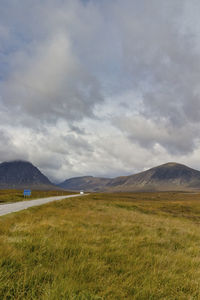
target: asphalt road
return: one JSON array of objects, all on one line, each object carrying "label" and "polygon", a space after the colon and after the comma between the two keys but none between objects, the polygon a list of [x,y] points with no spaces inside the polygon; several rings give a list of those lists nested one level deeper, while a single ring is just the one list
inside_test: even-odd
[{"label": "asphalt road", "polygon": [[34,200],[26,201],[22,201],[14,203],[4,204],[0,205],[0,216],[15,212],[20,211],[26,209],[30,207],[37,206],[51,202],[64,199],[67,198],[77,197],[79,196],[80,198],[80,194],[76,194],[77,195],[53,196],[55,197],[42,198]]}]

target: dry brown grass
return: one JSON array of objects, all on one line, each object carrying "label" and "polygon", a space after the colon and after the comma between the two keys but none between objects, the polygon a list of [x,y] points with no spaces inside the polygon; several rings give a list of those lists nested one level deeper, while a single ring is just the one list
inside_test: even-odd
[{"label": "dry brown grass", "polygon": [[0,299],[134,299],[200,299],[200,194],[171,193],[145,194],[97,194],[60,201],[6,216],[0,218]]}]

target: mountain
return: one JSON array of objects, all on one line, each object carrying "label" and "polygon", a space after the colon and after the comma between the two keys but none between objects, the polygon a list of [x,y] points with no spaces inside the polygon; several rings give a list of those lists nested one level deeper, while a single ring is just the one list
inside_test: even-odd
[{"label": "mountain", "polygon": [[58,185],[61,188],[73,191],[85,190],[88,191],[99,191],[104,190],[104,186],[108,183],[109,183],[110,179],[106,178],[95,177],[91,176],[84,176],[82,177],[77,177],[68,179]]},{"label": "mountain", "polygon": [[45,175],[42,174],[39,169],[29,162],[25,161],[12,161],[10,162],[4,162],[0,164],[0,188],[25,188],[46,189],[54,189],[56,188]]},{"label": "mountain", "polygon": [[191,190],[200,189],[200,171],[195,170],[184,165],[175,163],[169,163],[156,167],[152,168],[146,171],[133,175],[115,178],[110,180],[106,188],[106,189],[118,191],[166,191]]},{"label": "mountain", "polygon": [[69,179],[64,182],[60,185],[63,188],[75,190],[79,190],[81,189],[85,190],[92,191],[122,192],[153,191],[191,191],[200,189],[200,171],[198,171],[181,164],[171,162],[160,166],[155,167],[143,172],[136,174],[128,176],[123,176],[111,179],[105,178],[85,177],[81,177]]}]

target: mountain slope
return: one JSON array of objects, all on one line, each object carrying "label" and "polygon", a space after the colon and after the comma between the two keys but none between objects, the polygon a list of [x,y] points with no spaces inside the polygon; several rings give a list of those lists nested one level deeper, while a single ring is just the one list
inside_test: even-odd
[{"label": "mountain slope", "polygon": [[134,191],[141,191],[145,190],[154,191],[184,190],[200,189],[200,171],[195,170],[184,165],[175,163],[169,163],[162,165],[137,174],[128,176],[115,178],[111,180],[105,188],[111,190]]},{"label": "mountain slope", "polygon": [[110,179],[106,178],[102,178],[90,176],[84,176],[82,177],[77,177],[68,179],[58,185],[60,187],[64,189],[75,191],[83,190],[92,191],[99,191],[103,190],[106,184],[109,183]]},{"label": "mountain slope", "polygon": [[88,177],[82,177],[72,178],[65,181],[59,185],[60,187],[71,190],[77,190],[98,191],[117,192],[121,191],[125,192],[138,191],[188,191],[193,190],[200,189],[200,171],[195,170],[184,165],[175,163],[169,163],[153,168],[146,171],[136,174],[128,176],[123,176],[111,179],[105,178],[98,178],[90,176]]},{"label": "mountain slope", "polygon": [[23,161],[13,161],[9,162],[4,162],[0,164],[0,188],[31,188],[46,189],[44,188],[50,189],[55,188],[55,187],[46,176],[41,173],[38,168],[37,168],[29,162]]}]

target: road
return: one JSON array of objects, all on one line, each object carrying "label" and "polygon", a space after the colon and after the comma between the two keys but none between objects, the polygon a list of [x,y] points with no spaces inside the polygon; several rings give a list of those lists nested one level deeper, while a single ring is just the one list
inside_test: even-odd
[{"label": "road", "polygon": [[77,195],[72,194],[74,195],[57,196],[45,198],[35,199],[37,200],[22,201],[14,203],[4,204],[0,205],[0,216],[15,212],[17,212],[26,209],[30,207],[37,206],[51,202],[64,199],[67,198],[77,197],[79,196],[80,198],[80,194],[75,194]]}]

